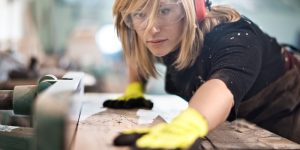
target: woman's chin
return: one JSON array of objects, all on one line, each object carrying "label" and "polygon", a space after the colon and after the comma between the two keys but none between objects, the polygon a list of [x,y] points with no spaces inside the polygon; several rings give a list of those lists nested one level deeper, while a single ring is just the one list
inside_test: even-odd
[{"label": "woman's chin", "polygon": [[168,52],[167,51],[157,50],[150,50],[150,51],[152,54],[153,55],[157,57],[162,57],[168,54]]},{"label": "woman's chin", "polygon": [[164,53],[151,53],[155,56],[158,57],[162,57],[168,54]]}]

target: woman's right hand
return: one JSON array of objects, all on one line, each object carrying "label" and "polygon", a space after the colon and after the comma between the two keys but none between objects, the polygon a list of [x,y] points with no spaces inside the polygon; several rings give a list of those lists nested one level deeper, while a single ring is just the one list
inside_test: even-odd
[{"label": "woman's right hand", "polygon": [[103,107],[105,107],[118,109],[122,109],[141,108],[152,109],[153,105],[154,104],[150,101],[145,99],[144,96],[144,91],[142,83],[138,82],[131,82],[127,87],[123,95],[115,99],[110,99],[106,100],[103,104]]}]

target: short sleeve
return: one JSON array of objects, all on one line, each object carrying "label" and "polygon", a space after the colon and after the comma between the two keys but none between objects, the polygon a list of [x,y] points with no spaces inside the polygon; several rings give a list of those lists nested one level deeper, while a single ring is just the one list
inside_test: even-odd
[{"label": "short sleeve", "polygon": [[257,78],[259,74],[261,68],[262,60],[262,49],[260,45],[259,41],[253,32],[249,32],[246,30],[241,30],[243,31],[238,31],[227,34],[226,35],[211,42],[209,45],[213,45],[209,53],[208,52],[209,66],[208,79],[219,79],[223,81],[232,93],[234,97],[234,107],[231,112],[228,120],[232,120],[235,119],[238,108],[243,98],[247,93],[253,85]]}]

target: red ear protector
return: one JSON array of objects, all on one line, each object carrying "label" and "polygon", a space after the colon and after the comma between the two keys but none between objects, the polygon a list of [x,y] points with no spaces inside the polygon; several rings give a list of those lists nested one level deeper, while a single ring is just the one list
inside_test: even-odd
[{"label": "red ear protector", "polygon": [[206,4],[207,6],[210,11],[211,3],[209,0],[194,0],[196,15],[198,21],[202,21],[204,19],[206,12]]}]

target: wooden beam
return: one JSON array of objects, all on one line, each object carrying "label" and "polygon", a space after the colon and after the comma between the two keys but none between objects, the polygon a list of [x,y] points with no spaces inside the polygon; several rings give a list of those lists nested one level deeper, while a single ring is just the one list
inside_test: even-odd
[{"label": "wooden beam", "polygon": [[[80,121],[74,144],[73,150],[90,149],[88,150],[108,149],[112,149],[116,150],[121,149],[129,149],[129,147],[116,147],[112,145],[113,139],[122,131],[128,129],[138,128],[152,126],[156,124],[166,122],[162,118],[158,117],[150,124],[139,124],[139,116],[137,116],[137,110],[124,110],[108,109],[105,111],[100,111],[102,100],[106,98],[106,94],[87,94],[85,99],[91,100],[92,105],[85,101],[82,111],[82,116],[89,114],[91,115],[85,119]],[[226,122],[212,132],[210,132],[206,139],[202,142],[202,146],[207,149],[300,149],[300,145],[277,135],[244,120],[237,120],[233,122]],[[155,95],[157,96],[152,96],[155,102],[164,101],[165,105],[174,106],[167,103],[167,99],[174,100],[174,97],[170,97]],[[175,112],[171,108],[168,113]],[[157,108],[157,103],[154,103],[155,107]],[[96,110],[92,114],[91,110]],[[97,111],[97,106],[99,110]]]}]

